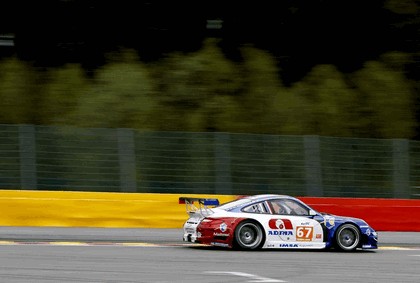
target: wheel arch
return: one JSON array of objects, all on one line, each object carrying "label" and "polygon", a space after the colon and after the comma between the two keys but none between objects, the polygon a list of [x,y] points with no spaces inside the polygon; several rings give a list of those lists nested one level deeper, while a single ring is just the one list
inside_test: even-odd
[{"label": "wheel arch", "polygon": [[354,222],[350,221],[346,221],[344,222],[339,224],[334,231],[333,236],[333,245],[336,249],[338,245],[337,240],[337,234],[340,230],[341,227],[345,225],[350,225],[354,226],[357,230],[359,234],[359,241],[356,247],[354,248],[356,249],[361,247],[363,243],[363,235],[361,230],[358,224]]},{"label": "wheel arch", "polygon": [[236,223],[235,224],[233,232],[232,247],[236,249],[241,249],[239,245],[235,236],[236,232],[236,229],[242,224],[246,222],[252,223],[256,225],[261,229],[262,233],[262,239],[257,249],[261,249],[264,245],[266,241],[266,231],[264,227],[258,220],[251,218],[242,218],[241,220]]}]

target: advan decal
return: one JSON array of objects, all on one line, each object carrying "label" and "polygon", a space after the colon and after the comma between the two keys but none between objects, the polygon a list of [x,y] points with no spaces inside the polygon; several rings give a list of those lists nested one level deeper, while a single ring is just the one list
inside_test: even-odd
[{"label": "advan decal", "polygon": [[290,220],[288,219],[270,219],[268,223],[269,227],[272,229],[280,229],[293,230],[293,226]]},{"label": "advan decal", "polygon": [[[268,235],[274,235],[278,236],[283,240],[290,240],[290,237],[287,236],[293,236],[293,226],[290,220],[286,219],[270,219],[268,223],[268,225],[271,230],[268,230]],[[285,236],[287,237],[282,237]]]}]

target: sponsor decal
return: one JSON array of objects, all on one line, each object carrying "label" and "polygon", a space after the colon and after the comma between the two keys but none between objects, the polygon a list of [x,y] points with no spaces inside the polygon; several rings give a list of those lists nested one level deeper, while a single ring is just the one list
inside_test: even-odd
[{"label": "sponsor decal", "polygon": [[287,236],[293,236],[293,231],[287,230],[286,231],[282,230],[278,231],[280,230],[269,230],[268,233],[268,235],[272,235]]},{"label": "sponsor decal", "polygon": [[[270,219],[268,223],[269,227],[274,230],[269,230],[268,233],[269,236],[276,235],[274,236],[279,236],[281,240],[286,241],[290,241],[290,237],[287,236],[294,236],[293,227],[293,226],[290,220],[288,219],[281,219],[275,218],[277,219]],[[286,236],[285,239],[281,236]]]},{"label": "sponsor decal", "polygon": [[313,235],[314,226],[297,226],[296,229],[296,240],[299,241],[312,241]]},{"label": "sponsor decal", "polygon": [[365,233],[366,233],[367,236],[370,236],[371,232],[370,229],[367,229]]},{"label": "sponsor decal", "polygon": [[220,224],[220,228],[219,226],[221,232],[225,232],[227,229],[227,224],[223,222],[224,223]]},{"label": "sponsor decal", "polygon": [[215,233],[212,235],[217,236],[227,237],[230,235],[226,233]]},{"label": "sponsor decal", "polygon": [[279,247],[282,248],[297,248],[298,246],[298,244],[291,244],[283,243],[285,244],[280,244]]},{"label": "sponsor decal", "polygon": [[281,229],[292,230],[293,228],[293,226],[290,220],[288,219],[281,219],[278,218],[274,219],[270,219],[268,223],[268,226],[272,229]]},{"label": "sponsor decal", "polygon": [[316,234],[316,239],[321,239],[322,238],[322,234]]},{"label": "sponsor decal", "polygon": [[315,247],[317,246],[311,243],[301,243],[303,244],[298,244],[298,247],[301,248],[310,248]]},{"label": "sponsor decal", "polygon": [[335,226],[335,218],[330,216],[324,216],[324,225],[329,229],[330,229]]},{"label": "sponsor decal", "polygon": [[224,247],[228,247],[229,245],[224,243],[212,242],[211,241],[211,245],[216,246]]}]

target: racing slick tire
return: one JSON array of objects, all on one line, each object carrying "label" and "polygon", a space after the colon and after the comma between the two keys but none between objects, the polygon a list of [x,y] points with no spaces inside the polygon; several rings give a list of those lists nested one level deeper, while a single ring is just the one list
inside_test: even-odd
[{"label": "racing slick tire", "polygon": [[264,243],[264,233],[263,229],[259,224],[254,221],[246,220],[240,223],[239,223],[235,230],[234,235],[234,239],[235,247],[240,249],[255,250],[260,249]]},{"label": "racing slick tire", "polygon": [[361,234],[357,226],[347,223],[339,227],[336,232],[335,237],[335,245],[338,250],[344,251],[348,252],[356,250],[359,247],[361,239]]}]

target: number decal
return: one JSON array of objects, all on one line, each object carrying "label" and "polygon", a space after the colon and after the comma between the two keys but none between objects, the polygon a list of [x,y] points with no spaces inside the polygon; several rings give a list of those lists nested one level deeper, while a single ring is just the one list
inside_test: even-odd
[{"label": "number decal", "polygon": [[311,226],[297,226],[296,229],[296,240],[299,241],[312,241],[313,235],[313,227]]}]

